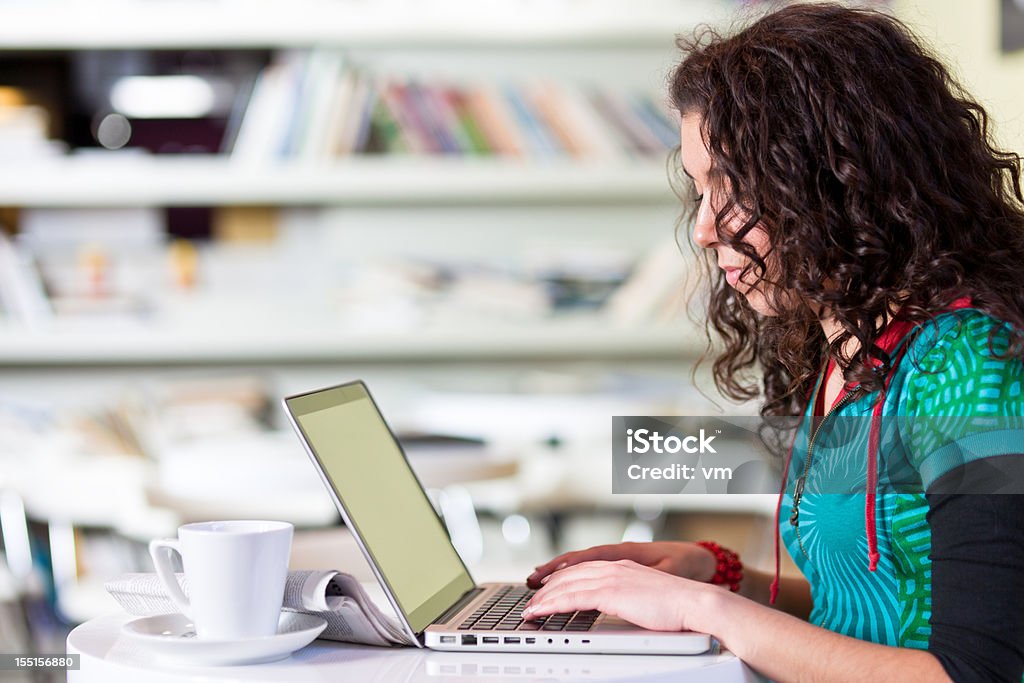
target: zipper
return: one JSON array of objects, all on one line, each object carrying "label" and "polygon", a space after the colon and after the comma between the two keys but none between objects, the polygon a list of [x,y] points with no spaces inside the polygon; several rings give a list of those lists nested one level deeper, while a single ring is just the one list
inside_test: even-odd
[{"label": "zipper", "polygon": [[813,451],[815,439],[823,426],[832,415],[860,396],[861,390],[856,388],[842,397],[822,418],[812,432],[808,444],[808,448],[803,471],[795,486],[789,522],[794,527],[801,552],[808,561],[811,561],[805,549],[799,526],[799,507],[813,458]]}]

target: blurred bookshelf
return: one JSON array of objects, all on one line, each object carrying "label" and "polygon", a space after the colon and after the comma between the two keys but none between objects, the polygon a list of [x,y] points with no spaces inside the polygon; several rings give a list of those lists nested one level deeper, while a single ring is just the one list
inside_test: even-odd
[{"label": "blurred bookshelf", "polygon": [[630,4],[576,0],[491,2],[368,0],[101,2],[0,3],[0,230],[0,365],[42,367],[380,362],[397,363],[545,360],[688,362],[704,347],[685,317],[684,260],[671,238],[680,203],[668,184],[667,152],[674,146],[679,125],[662,98],[663,79],[675,59],[674,36],[720,19],[733,8],[721,0],[648,0]]}]

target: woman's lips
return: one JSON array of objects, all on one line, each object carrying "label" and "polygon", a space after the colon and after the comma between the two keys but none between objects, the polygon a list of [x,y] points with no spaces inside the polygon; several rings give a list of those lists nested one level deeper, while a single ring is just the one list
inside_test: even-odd
[{"label": "woman's lips", "polygon": [[743,269],[736,267],[724,267],[723,269],[725,273],[728,284],[735,288],[738,283]]}]

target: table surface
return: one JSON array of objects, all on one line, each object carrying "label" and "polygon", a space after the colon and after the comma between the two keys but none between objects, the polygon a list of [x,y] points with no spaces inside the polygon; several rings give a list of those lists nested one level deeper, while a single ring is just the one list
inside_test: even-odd
[{"label": "table surface", "polygon": [[400,681],[407,683],[419,681],[468,683],[501,679],[559,681],[670,681],[684,683],[755,683],[762,680],[731,653],[691,656],[500,653],[451,653],[412,648],[384,648],[354,645],[318,640],[284,660],[261,665],[226,667],[169,666],[158,662],[152,654],[120,636],[121,625],[136,617],[120,613],[93,619],[75,628],[67,638],[67,651],[81,655],[81,669],[68,672],[68,683],[134,683],[143,679],[151,683],[273,681],[296,683],[307,681]]}]

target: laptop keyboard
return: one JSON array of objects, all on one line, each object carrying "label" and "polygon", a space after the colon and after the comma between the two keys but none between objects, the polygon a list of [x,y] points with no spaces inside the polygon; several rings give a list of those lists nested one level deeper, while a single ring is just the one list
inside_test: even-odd
[{"label": "laptop keyboard", "polygon": [[522,610],[536,591],[525,587],[513,586],[505,586],[496,592],[477,608],[478,609],[458,626],[458,630],[531,631],[587,631],[593,626],[600,612],[593,610],[551,615],[527,622],[521,618]]}]

